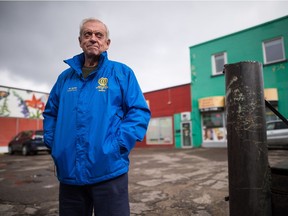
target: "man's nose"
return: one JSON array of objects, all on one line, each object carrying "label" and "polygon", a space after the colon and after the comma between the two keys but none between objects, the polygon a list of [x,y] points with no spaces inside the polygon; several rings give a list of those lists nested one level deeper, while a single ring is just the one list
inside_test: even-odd
[{"label": "man's nose", "polygon": [[92,34],[90,40],[92,41],[96,41],[94,42],[98,41],[98,38],[96,34]]}]

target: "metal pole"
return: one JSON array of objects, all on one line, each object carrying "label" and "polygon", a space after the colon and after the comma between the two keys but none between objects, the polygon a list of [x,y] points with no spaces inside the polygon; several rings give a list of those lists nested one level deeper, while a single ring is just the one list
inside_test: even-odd
[{"label": "metal pole", "polygon": [[240,62],[233,64],[228,64],[224,66],[224,70],[226,82],[226,101],[227,123],[228,166],[229,182],[229,206],[230,216],[272,216],[270,182],[271,175],[268,160],[265,108],[263,83],[262,64],[257,62]]}]

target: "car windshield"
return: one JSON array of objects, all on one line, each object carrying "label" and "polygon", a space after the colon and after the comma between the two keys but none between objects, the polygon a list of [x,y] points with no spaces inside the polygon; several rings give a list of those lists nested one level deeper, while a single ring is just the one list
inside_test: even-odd
[{"label": "car windshield", "polygon": [[273,130],[275,127],[275,123],[268,123],[267,126],[267,130]]},{"label": "car windshield", "polygon": [[43,137],[43,131],[36,131],[35,134],[35,139],[42,139]]}]

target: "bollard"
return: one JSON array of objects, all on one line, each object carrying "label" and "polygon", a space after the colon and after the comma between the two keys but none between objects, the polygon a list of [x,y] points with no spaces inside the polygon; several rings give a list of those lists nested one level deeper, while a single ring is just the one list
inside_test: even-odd
[{"label": "bollard", "polygon": [[265,106],[264,95],[263,81],[262,64],[257,62],[247,62],[249,61],[232,64],[228,64],[224,66],[226,89],[227,140],[228,152],[228,168],[229,190],[229,206],[230,216],[272,216],[270,182],[271,176],[268,159],[266,128]]}]

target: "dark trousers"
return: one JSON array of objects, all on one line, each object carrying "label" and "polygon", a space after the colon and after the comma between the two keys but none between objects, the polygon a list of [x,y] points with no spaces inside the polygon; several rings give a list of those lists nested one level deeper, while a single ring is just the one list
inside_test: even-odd
[{"label": "dark trousers", "polygon": [[130,214],[129,202],[128,193],[128,175],[127,173],[114,179],[99,183],[91,185],[80,186],[74,185],[69,185],[60,183],[59,204],[59,208],[60,216],[92,216],[93,210],[95,216],[129,216]]}]

